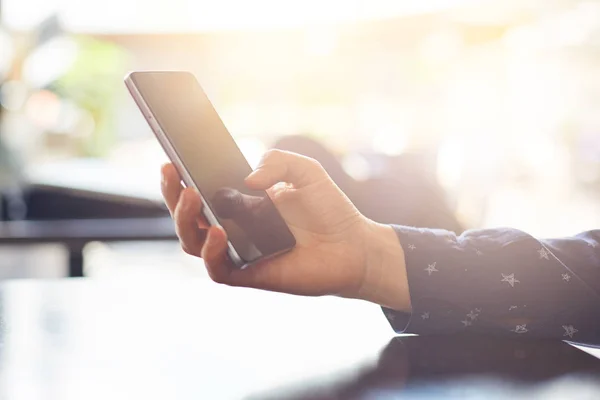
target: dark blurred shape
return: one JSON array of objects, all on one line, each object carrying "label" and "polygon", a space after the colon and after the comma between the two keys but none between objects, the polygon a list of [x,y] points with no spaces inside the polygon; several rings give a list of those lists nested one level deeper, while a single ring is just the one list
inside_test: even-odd
[{"label": "dark blurred shape", "polygon": [[[6,144],[2,133],[0,130],[0,220],[19,220],[26,217],[28,205],[26,199],[27,183],[23,174],[24,166],[19,154],[15,154]],[[9,63],[5,76],[0,76],[0,94],[4,84],[11,80],[20,80],[23,72],[22,70],[25,58],[51,39],[63,33],[58,16],[52,14],[38,23],[27,35],[26,46],[18,46],[18,50]],[[2,121],[5,112],[2,99],[0,99],[0,129],[2,125]]]},{"label": "dark blurred shape", "polygon": [[68,273],[70,277],[83,276],[83,249],[88,243],[96,241],[110,242],[170,240],[176,238],[172,223],[164,206],[160,203],[150,200],[127,197],[115,194],[97,193],[71,188],[40,185],[28,185],[23,196],[24,218],[15,219],[10,211],[11,205],[7,196],[0,200],[0,212],[3,219],[0,223],[0,245],[30,245],[56,243],[64,245],[68,251]]},{"label": "dark blurred shape", "polygon": [[365,216],[380,223],[394,224],[421,227],[444,229],[459,233],[464,230],[445,200],[445,192],[426,169],[419,156],[408,154],[386,159],[384,171],[377,176],[361,181],[352,178],[345,170],[335,154],[316,140],[300,135],[283,137],[274,143],[274,148],[298,153],[318,160],[335,182]]},{"label": "dark blurred shape", "polygon": [[242,230],[252,243],[262,255],[270,255],[278,253],[282,250],[281,238],[288,230],[283,219],[279,215],[277,210],[268,197],[264,196],[251,195],[245,194],[233,188],[223,187],[217,191],[211,200],[211,207],[219,219],[224,220],[229,220],[235,224]]},{"label": "dark blurred shape", "polygon": [[246,399],[328,400],[357,399],[460,399],[465,398],[482,399],[492,394],[494,399],[546,398],[550,392],[558,398],[567,398],[557,394],[572,393],[573,389],[580,390],[594,398],[598,397],[600,364],[598,359],[563,342],[551,340],[529,340],[517,338],[509,339],[470,335],[460,336],[441,336],[395,337],[383,350],[374,366],[361,368],[359,373],[336,379],[329,377],[304,381],[259,395],[250,396]]}]

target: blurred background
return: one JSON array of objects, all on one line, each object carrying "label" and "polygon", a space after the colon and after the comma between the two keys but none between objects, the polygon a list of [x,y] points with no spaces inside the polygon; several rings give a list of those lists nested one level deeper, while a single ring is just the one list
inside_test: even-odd
[{"label": "blurred background", "polygon": [[201,262],[183,254],[174,241],[159,194],[159,166],[167,160],[121,82],[129,70],[175,69],[194,72],[251,164],[255,164],[265,150],[273,146],[300,152],[318,158],[363,213],[382,222],[451,229],[458,232],[468,228],[511,226],[541,237],[569,235],[600,226],[600,25],[600,1],[558,0],[305,0],[301,2],[265,0],[246,1],[156,0],[142,3],[131,0],[93,2],[69,0],[0,0],[0,186],[3,224],[0,235],[0,277],[48,277],[84,274],[95,277],[204,275]]}]

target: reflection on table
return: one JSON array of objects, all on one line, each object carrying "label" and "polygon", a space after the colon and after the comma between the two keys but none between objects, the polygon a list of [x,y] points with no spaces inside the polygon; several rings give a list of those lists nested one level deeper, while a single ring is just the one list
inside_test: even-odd
[{"label": "reflection on table", "polygon": [[136,279],[111,283],[85,280],[5,283],[0,289],[2,331],[0,354],[0,397],[4,399],[130,399],[134,398],[211,399],[339,399],[442,398],[528,398],[582,394],[597,398],[600,388],[592,376],[600,376],[600,361],[566,343],[549,341],[521,341],[493,338],[459,337],[395,337],[377,307],[367,303],[335,298],[307,298],[225,287],[201,280],[141,281]]}]

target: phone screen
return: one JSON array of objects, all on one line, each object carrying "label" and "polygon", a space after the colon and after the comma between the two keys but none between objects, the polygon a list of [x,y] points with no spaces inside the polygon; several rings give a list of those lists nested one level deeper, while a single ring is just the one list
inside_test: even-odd
[{"label": "phone screen", "polygon": [[285,222],[270,199],[264,191],[251,191],[246,187],[244,180],[252,170],[248,163],[194,76],[186,72],[140,72],[131,74],[131,78],[139,92],[196,186],[221,225],[225,230],[232,246],[245,263],[286,250],[294,246],[295,240]]}]

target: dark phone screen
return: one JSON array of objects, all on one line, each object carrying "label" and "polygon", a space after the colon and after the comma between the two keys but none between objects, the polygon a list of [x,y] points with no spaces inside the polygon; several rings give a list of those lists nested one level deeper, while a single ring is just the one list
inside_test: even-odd
[{"label": "dark phone screen", "polygon": [[264,191],[251,191],[245,186],[244,179],[252,170],[194,76],[186,72],[142,72],[132,74],[131,77],[143,98],[205,200],[225,230],[232,245],[239,255],[246,263],[293,247],[295,241],[285,222],[269,198]]}]

